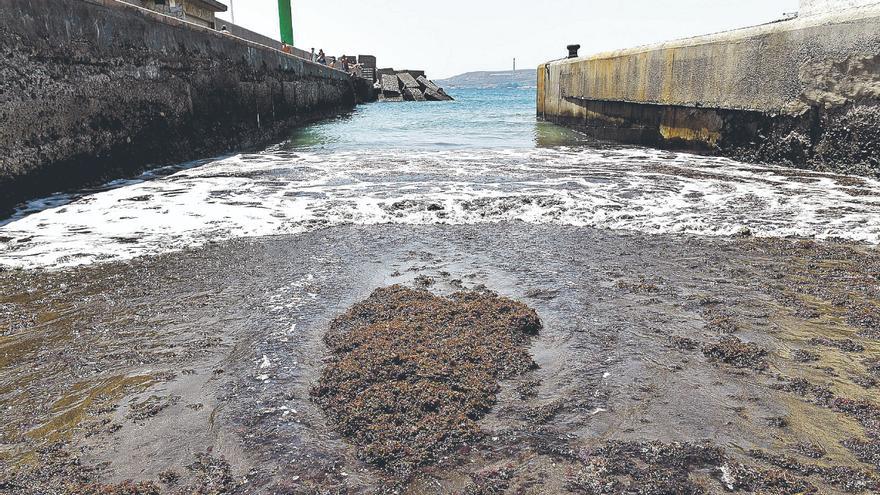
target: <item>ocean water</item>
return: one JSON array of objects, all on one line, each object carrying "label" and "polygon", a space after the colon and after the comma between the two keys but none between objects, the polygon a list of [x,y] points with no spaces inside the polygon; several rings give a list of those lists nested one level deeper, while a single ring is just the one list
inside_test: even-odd
[{"label": "ocean water", "polygon": [[632,230],[653,234],[733,235],[746,227],[757,236],[797,236],[821,239],[837,238],[871,244],[880,243],[880,182],[870,179],[742,163],[726,159],[596,142],[564,128],[535,121],[534,90],[459,90],[453,103],[378,103],[361,106],[350,115],[294,131],[288,140],[261,150],[155,169],[133,179],[115,181],[99,188],[55,195],[23,204],[11,218],[0,221],[0,267],[57,268],[166,252],[237,237],[292,234],[343,224],[464,224],[509,221]]}]

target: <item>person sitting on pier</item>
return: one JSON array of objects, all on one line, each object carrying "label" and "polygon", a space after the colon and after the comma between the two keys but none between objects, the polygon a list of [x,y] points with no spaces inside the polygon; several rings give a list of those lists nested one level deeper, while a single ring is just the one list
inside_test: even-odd
[{"label": "person sitting on pier", "polygon": [[323,49],[320,49],[317,58],[317,62],[323,65],[327,65],[326,56],[324,52]]}]

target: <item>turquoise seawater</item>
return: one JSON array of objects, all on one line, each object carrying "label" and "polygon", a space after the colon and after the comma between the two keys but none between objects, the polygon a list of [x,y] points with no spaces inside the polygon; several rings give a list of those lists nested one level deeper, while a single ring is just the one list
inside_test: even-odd
[{"label": "turquoise seawater", "polygon": [[536,117],[536,93],[534,89],[460,89],[451,92],[456,100],[451,102],[422,102],[376,103],[359,106],[351,115],[307,127],[294,133],[290,144],[295,148],[317,150],[396,149],[421,150],[442,150],[470,148],[513,148],[518,149],[569,144],[574,144],[582,140],[578,134],[552,124],[537,122]]}]

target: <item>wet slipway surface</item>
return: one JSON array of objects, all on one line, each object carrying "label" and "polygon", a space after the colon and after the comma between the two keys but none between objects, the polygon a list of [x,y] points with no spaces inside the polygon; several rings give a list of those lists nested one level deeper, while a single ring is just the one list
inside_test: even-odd
[{"label": "wet slipway surface", "polygon": [[[880,181],[863,178],[594,142],[534,120],[534,91],[462,91],[451,105],[367,105],[346,117],[298,130],[286,143],[255,151],[146,171],[143,176],[30,201],[0,224],[0,493],[30,494],[279,493],[876,493],[880,464],[880,253]],[[333,319],[383,287],[397,284],[447,295],[459,290],[493,291],[534,308],[544,325],[526,344],[537,368],[502,381],[493,408],[475,418],[484,434],[403,477],[366,462],[352,438],[341,435],[311,395],[334,357],[323,341]]]},{"label": "wet slipway surface", "polygon": [[[341,226],[294,235],[231,240],[167,254],[58,271],[0,271],[0,395],[3,413],[0,489],[12,493],[65,493],[64,487],[146,480],[171,493],[503,493],[624,493],[621,483],[635,483],[646,493],[726,492],[799,493],[808,485],[820,493],[869,492],[878,470],[877,409],[880,257],[873,248],[794,240],[660,235],[512,221],[460,226]],[[328,355],[322,339],[330,320],[379,287],[393,284],[415,285],[443,295],[462,288],[494,291],[534,307],[545,324],[529,349],[539,368],[504,384],[495,406],[480,422],[486,437],[402,481],[358,460],[354,447],[338,434],[309,396]]]}]

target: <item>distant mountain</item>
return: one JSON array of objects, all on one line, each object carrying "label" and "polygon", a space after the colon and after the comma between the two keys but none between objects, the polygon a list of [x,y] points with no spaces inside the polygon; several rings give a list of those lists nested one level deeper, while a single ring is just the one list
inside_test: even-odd
[{"label": "distant mountain", "polygon": [[435,83],[447,89],[464,88],[482,88],[486,89],[503,88],[524,88],[535,87],[537,78],[535,69],[524,69],[515,71],[486,71],[470,72],[441,80],[436,80]]}]

